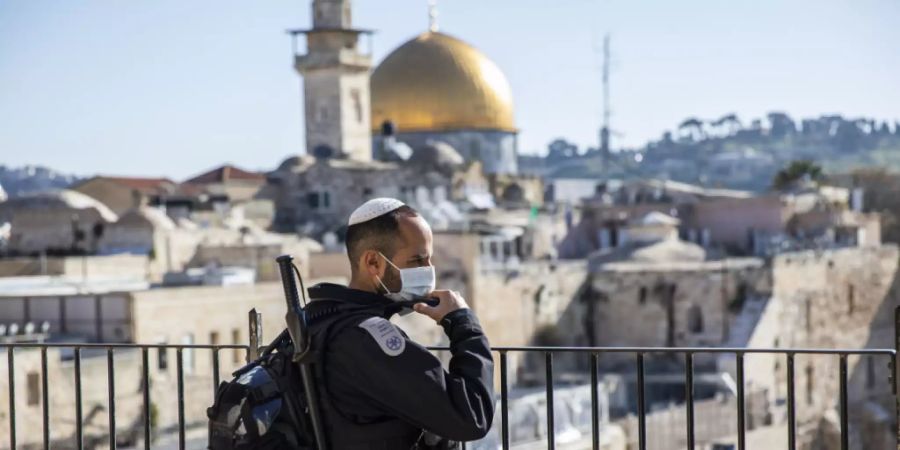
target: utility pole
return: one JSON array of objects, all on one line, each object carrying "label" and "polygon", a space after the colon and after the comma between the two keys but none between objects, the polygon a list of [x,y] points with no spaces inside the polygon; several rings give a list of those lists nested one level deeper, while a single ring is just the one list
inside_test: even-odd
[{"label": "utility pole", "polygon": [[602,127],[600,131],[600,147],[601,155],[606,159],[610,153],[610,88],[609,83],[610,61],[610,36],[608,32],[604,37],[603,46],[602,85],[603,83],[603,120]]}]

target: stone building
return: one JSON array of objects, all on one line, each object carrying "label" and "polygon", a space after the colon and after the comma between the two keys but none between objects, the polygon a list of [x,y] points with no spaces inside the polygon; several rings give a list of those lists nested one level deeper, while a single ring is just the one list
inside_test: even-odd
[{"label": "stone building", "polygon": [[117,214],[121,214],[134,207],[136,203],[147,204],[161,196],[174,190],[177,183],[167,178],[123,177],[96,176],[73,185],[71,189],[91,197],[104,204]]},{"label": "stone building", "polygon": [[295,157],[286,160],[269,175],[269,182],[275,186],[276,217],[273,226],[278,231],[299,231],[306,235],[319,237],[328,232],[341,232],[351,212],[368,199],[380,197],[396,197],[426,212],[433,207],[450,201],[451,179],[433,168],[429,170],[414,166],[376,161],[364,162],[350,159]]},{"label": "stone building", "polygon": [[162,252],[166,245],[164,241],[167,235],[173,232],[177,226],[161,209],[145,206],[138,207],[128,210],[115,222],[109,225],[98,248],[98,254],[109,254],[128,253],[145,255],[160,254],[160,257],[165,257]]},{"label": "stone building", "polygon": [[226,195],[231,202],[244,202],[256,198],[261,188],[265,187],[266,176],[262,173],[249,171],[227,164],[212,169],[188,179],[183,183],[203,187],[208,193],[213,194]]},{"label": "stone building", "polygon": [[10,236],[7,245],[7,252],[13,255],[36,255],[42,252],[54,254],[74,254],[95,252],[102,239],[108,225],[118,220],[117,215],[102,203],[80,192],[69,190],[53,190],[22,195],[0,204],[0,222],[10,222]]},{"label": "stone building", "polygon": [[769,255],[782,251],[802,249],[881,244],[878,215],[861,213],[849,202],[849,190],[824,186],[796,191],[752,195],[748,192],[703,188],[670,181],[642,180],[625,183],[620,189],[601,192],[583,203],[581,220],[561,244],[560,255],[566,258],[584,257],[592,251],[620,245],[620,231],[634,220],[653,211],[673,216],[679,220],[679,233],[684,240],[739,255]]},{"label": "stone building", "polygon": [[186,208],[184,212],[171,211],[173,217],[187,217],[196,222],[221,225],[229,221],[233,223],[244,221],[251,222],[265,228],[270,226],[274,215],[274,205],[266,182],[267,178],[264,173],[249,171],[230,165],[223,165],[193,177],[185,181],[164,201],[167,211],[179,207]]}]

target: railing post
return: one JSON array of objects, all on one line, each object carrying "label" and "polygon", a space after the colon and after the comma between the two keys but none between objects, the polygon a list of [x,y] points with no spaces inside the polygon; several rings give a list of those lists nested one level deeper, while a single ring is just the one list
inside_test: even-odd
[{"label": "railing post", "polygon": [[892,381],[892,386],[895,402],[895,421],[894,423],[897,447],[900,449],[900,390],[898,390],[898,376],[900,376],[900,355],[900,306],[895,308],[895,318],[894,325],[895,337],[894,341],[895,349],[895,353],[891,361],[890,369]]},{"label": "railing post", "polygon": [[259,357],[259,350],[262,339],[261,312],[259,314],[255,308],[250,310],[249,315],[249,351],[247,357],[247,364],[255,360]]}]

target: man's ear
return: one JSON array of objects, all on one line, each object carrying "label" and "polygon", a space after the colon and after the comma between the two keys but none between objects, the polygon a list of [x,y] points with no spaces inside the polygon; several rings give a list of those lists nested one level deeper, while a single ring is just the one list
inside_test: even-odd
[{"label": "man's ear", "polygon": [[383,262],[378,252],[371,250],[366,250],[362,256],[362,261],[363,269],[369,276],[382,276],[382,268]]}]

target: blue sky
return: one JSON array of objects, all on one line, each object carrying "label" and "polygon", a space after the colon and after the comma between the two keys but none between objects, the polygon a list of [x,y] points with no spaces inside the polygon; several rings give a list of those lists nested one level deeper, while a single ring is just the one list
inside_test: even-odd
[{"label": "blue sky", "polygon": [[[614,0],[442,0],[439,5],[441,29],[479,47],[502,68],[512,85],[522,152],[543,151],[550,140],[562,136],[583,146],[595,145],[600,116],[600,45],[604,32],[613,34],[613,127],[620,135],[614,145],[638,146],[672,128],[688,115],[711,119],[733,111],[745,119],[782,109],[796,117],[833,113],[900,121],[900,2],[893,0],[618,1]],[[284,29],[309,26],[309,1],[166,0],[98,1],[0,0],[0,164],[41,164],[76,174],[165,175],[181,179],[227,161],[252,169],[271,169],[288,155],[302,151],[301,83],[291,67],[290,41]],[[427,0],[356,0],[353,17],[358,26],[375,29],[374,56],[377,62],[395,47],[427,28]]]}]

